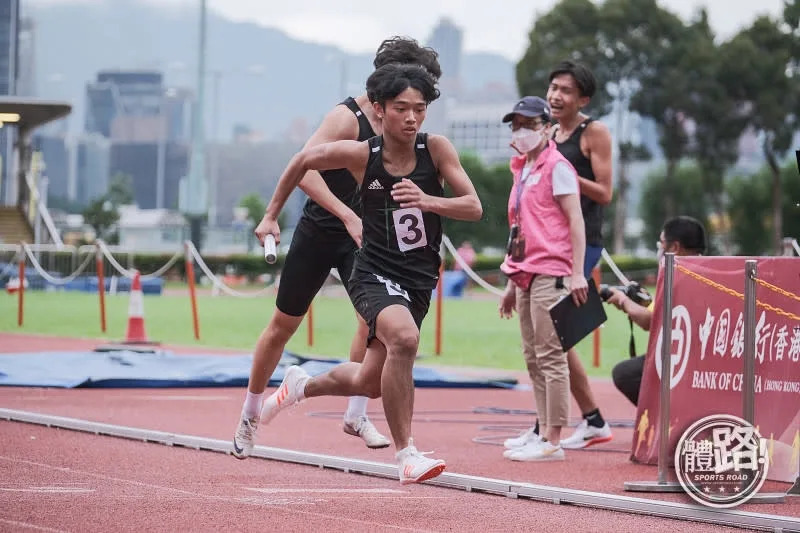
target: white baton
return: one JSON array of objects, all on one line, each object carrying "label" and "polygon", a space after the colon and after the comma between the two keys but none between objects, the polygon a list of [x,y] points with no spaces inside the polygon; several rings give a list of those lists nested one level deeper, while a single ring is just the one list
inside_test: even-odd
[{"label": "white baton", "polygon": [[264,244],[264,257],[266,262],[270,264],[275,264],[277,257],[275,235],[269,234],[265,237]]}]

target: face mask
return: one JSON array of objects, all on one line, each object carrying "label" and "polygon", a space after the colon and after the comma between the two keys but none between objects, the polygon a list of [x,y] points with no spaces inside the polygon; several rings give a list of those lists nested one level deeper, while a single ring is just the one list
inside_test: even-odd
[{"label": "face mask", "polygon": [[520,128],[512,133],[512,144],[523,154],[527,153],[539,146],[543,138],[543,134],[542,130],[536,131],[525,128]]}]

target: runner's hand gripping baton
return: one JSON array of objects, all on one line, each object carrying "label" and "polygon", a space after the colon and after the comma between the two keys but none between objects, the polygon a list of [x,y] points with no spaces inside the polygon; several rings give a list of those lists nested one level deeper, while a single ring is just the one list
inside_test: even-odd
[{"label": "runner's hand gripping baton", "polygon": [[265,237],[264,244],[264,257],[266,262],[270,264],[275,264],[277,257],[275,235],[269,234]]}]

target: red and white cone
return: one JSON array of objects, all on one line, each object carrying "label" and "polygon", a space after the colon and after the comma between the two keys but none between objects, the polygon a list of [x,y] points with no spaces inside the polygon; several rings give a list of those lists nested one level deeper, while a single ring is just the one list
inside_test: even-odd
[{"label": "red and white cone", "polygon": [[126,334],[125,343],[132,344],[139,344],[150,343],[147,338],[144,321],[144,307],[143,294],[141,286],[140,273],[136,270],[135,272],[131,287],[129,301],[127,330]]}]

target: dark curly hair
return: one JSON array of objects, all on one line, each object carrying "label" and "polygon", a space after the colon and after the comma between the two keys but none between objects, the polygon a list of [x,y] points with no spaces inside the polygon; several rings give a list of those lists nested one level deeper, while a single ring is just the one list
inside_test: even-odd
[{"label": "dark curly hair", "polygon": [[437,80],[442,76],[441,67],[438,61],[438,53],[433,49],[429,47],[422,47],[416,40],[409,37],[398,36],[394,36],[385,40],[378,46],[373,64],[376,69],[391,63],[408,64],[415,64],[423,67]]},{"label": "dark curly hair", "polygon": [[372,73],[367,80],[366,87],[368,97],[371,102],[377,102],[383,107],[388,100],[393,99],[408,88],[416,89],[421,93],[425,102],[429,104],[440,96],[440,92],[436,87],[437,80],[422,66],[414,64],[404,64],[390,63],[379,68]]}]

